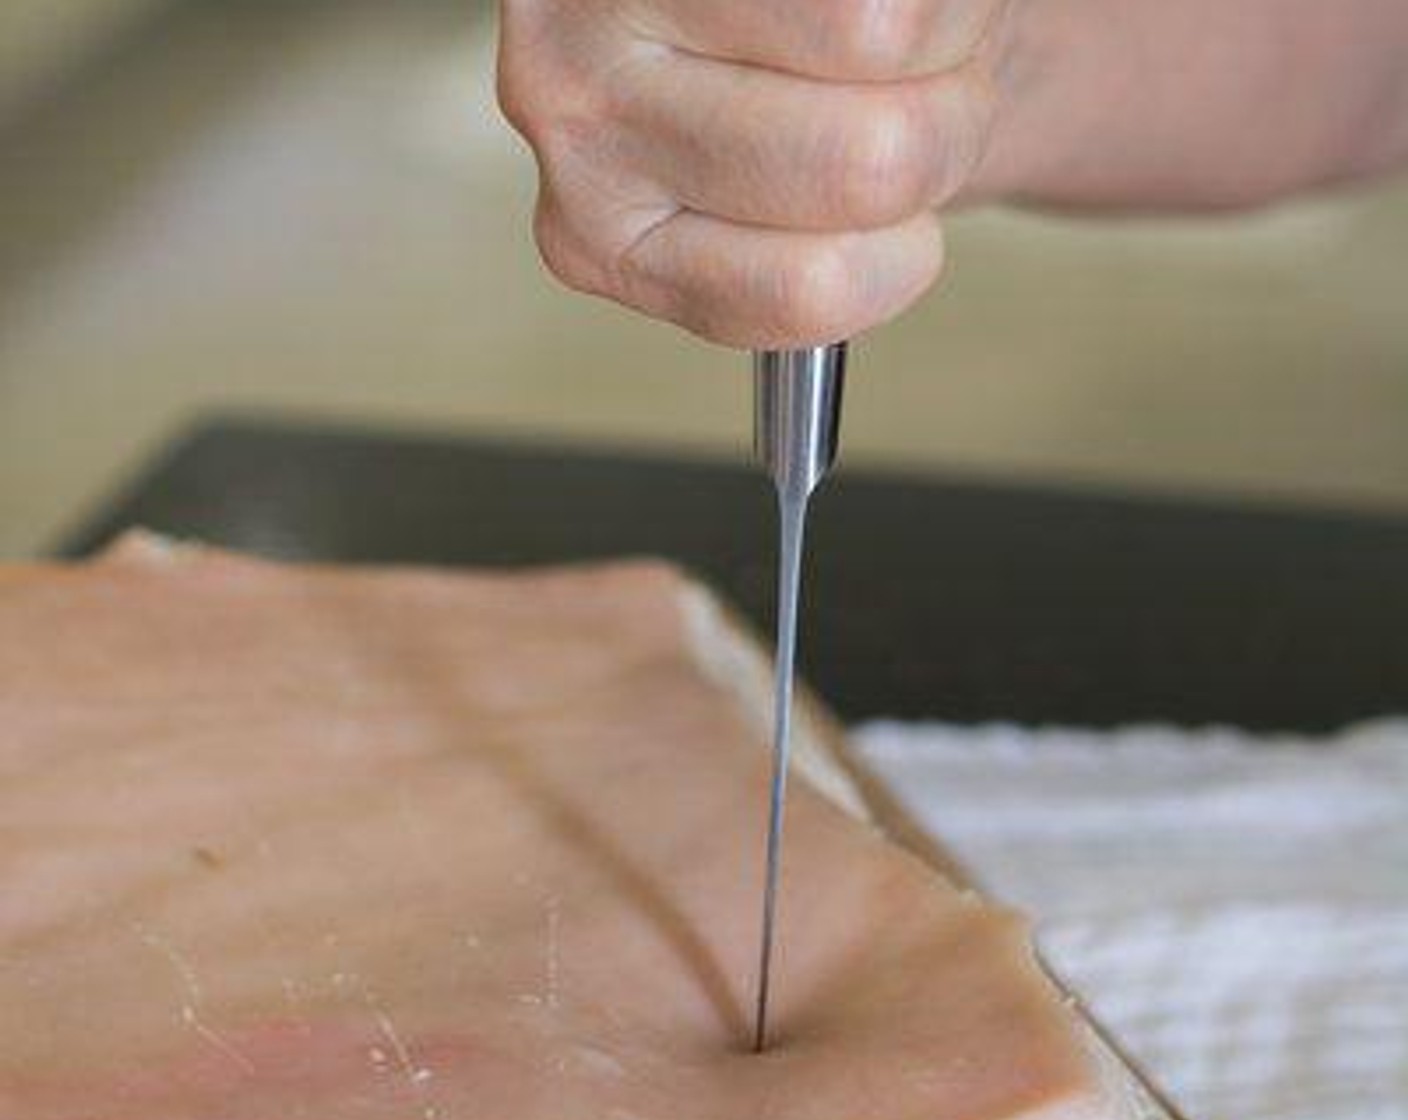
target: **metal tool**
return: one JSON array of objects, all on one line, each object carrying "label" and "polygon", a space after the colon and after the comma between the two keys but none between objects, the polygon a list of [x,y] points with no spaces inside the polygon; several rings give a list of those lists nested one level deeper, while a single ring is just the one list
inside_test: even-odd
[{"label": "metal tool", "polygon": [[778,569],[773,761],[768,825],[754,1044],[758,1053],[766,1048],[771,971],[788,771],[799,596],[806,515],[809,498],[834,461],[837,450],[847,348],[845,343],[809,349],[755,353],[755,452],[774,480],[777,492],[780,530]]}]

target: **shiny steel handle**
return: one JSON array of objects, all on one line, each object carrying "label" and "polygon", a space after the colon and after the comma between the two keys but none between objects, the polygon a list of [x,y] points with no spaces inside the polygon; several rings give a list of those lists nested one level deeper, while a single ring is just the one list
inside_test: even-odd
[{"label": "shiny steel handle", "polygon": [[803,499],[811,493],[833,463],[837,453],[847,351],[845,342],[822,347],[794,350],[757,352],[754,357],[755,385],[755,453],[775,481],[780,496]]}]

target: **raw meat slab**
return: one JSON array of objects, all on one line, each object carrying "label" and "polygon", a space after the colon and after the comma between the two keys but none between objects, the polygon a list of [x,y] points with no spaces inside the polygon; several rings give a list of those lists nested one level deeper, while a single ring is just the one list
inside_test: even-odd
[{"label": "raw meat slab", "polygon": [[673,569],[647,562],[513,574],[294,568],[136,540],[98,564],[7,569],[0,583],[0,1117],[33,1120],[574,1120],[982,1120],[1116,1116],[1076,1018],[1034,961],[1023,921],[955,887],[801,783],[791,801],[776,989],[777,1044],[762,1057],[748,1053],[767,766],[766,747],[739,688],[705,666],[685,605],[694,589]]}]

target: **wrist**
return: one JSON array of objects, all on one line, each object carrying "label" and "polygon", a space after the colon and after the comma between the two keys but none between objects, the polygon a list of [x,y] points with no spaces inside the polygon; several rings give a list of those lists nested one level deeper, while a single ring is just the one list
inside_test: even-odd
[{"label": "wrist", "polygon": [[1004,25],[996,32],[989,66],[998,102],[988,150],[962,199],[966,202],[1010,201],[1070,209],[1173,210],[1222,209],[1259,205],[1301,190],[1381,172],[1408,160],[1408,85],[1401,62],[1408,24],[1404,6],[1394,0],[1238,0],[1171,4],[1161,0],[1015,0]]},{"label": "wrist", "polygon": [[1015,0],[995,31],[984,61],[997,105],[986,151],[960,200],[964,204],[1028,200],[1045,196],[1060,178],[1059,166],[1073,157],[1087,128],[1087,117],[1076,81],[1099,71],[1090,69],[1097,64],[1077,37],[1069,34],[1073,21],[1067,17],[1067,6],[1059,0]]}]

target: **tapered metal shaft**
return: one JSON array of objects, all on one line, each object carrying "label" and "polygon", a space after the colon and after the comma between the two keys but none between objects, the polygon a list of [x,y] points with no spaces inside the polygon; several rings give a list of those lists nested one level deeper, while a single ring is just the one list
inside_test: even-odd
[{"label": "tapered metal shaft", "polygon": [[768,1019],[789,763],[799,605],[806,517],[809,498],[834,461],[837,449],[847,347],[843,344],[803,350],[761,352],[755,355],[755,451],[775,482],[778,500],[779,528],[773,758],[766,843],[756,1007],[753,1046],[760,1053],[768,1043]]}]

